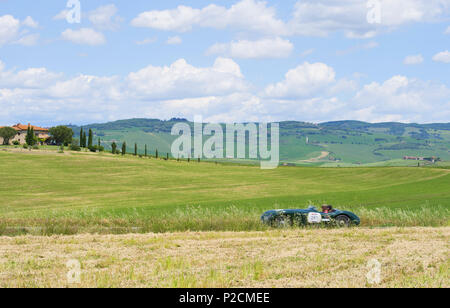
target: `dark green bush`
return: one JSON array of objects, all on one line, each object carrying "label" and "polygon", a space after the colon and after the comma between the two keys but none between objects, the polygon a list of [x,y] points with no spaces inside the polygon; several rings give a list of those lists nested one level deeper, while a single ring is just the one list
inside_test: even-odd
[{"label": "dark green bush", "polygon": [[69,148],[71,151],[81,151],[81,147],[79,145],[75,144],[71,144]]}]

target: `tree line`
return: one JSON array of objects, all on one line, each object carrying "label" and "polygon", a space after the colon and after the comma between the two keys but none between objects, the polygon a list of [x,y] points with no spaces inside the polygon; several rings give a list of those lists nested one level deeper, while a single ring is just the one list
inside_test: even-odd
[{"label": "tree line", "polygon": [[[94,146],[94,134],[91,128],[87,132],[81,126],[80,131],[80,136],[79,140],[74,138],[73,139],[74,133],[72,129],[66,126],[57,126],[49,129],[50,138],[50,142],[55,145],[63,147],[64,146],[68,146],[71,151],[81,151],[81,149],[87,149],[93,152],[102,152],[106,149],[102,145],[101,139],[99,137],[97,144]],[[138,144],[134,143],[134,152],[129,154],[141,157],[153,157],[168,160],[170,159],[170,154],[166,153],[165,157],[160,155],[158,149],[155,149],[155,156],[149,155],[147,144],[144,147],[144,154],[139,154]],[[10,143],[9,142],[17,133],[12,127],[4,127],[0,129],[0,137],[3,137],[5,145]],[[40,141],[35,134],[33,126],[29,126],[27,132],[25,139],[26,143],[26,146],[35,146]],[[111,154],[118,154],[123,156],[127,154],[127,143],[124,141],[121,146],[121,150],[119,150],[117,144],[114,140],[111,145]],[[191,160],[188,157],[188,162]],[[200,163],[200,158],[197,159]],[[181,160],[178,157],[177,160]]]},{"label": "tree line", "polygon": [[[158,149],[155,149],[155,155],[149,155],[148,149],[148,145],[144,145],[144,152],[143,154],[139,154],[139,148],[137,143],[135,143],[134,146],[134,151],[130,153],[129,154],[131,154],[135,156],[144,157],[154,157],[157,159],[161,158],[167,160],[171,159],[170,158],[170,154],[167,152],[165,157],[160,156]],[[121,154],[123,156],[127,154],[127,143],[124,141],[121,146],[121,150],[118,149],[118,145],[114,140],[111,145],[111,153],[120,155]]]}]

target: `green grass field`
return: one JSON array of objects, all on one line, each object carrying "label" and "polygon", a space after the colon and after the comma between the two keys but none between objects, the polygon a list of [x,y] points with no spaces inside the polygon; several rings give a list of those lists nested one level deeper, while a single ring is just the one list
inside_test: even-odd
[{"label": "green grass field", "polygon": [[311,204],[329,203],[338,208],[353,211],[361,217],[363,226],[373,227],[384,226],[449,226],[450,210],[450,171],[448,167],[436,168],[396,167],[346,168],[283,167],[274,170],[261,170],[257,167],[227,164],[167,161],[129,156],[124,157],[101,154],[66,152],[60,155],[54,151],[23,151],[19,152],[0,151],[0,235],[35,234],[73,234],[87,232],[110,233],[182,231],[246,231],[267,229],[259,223],[259,216],[266,210],[281,208],[303,208]]}]

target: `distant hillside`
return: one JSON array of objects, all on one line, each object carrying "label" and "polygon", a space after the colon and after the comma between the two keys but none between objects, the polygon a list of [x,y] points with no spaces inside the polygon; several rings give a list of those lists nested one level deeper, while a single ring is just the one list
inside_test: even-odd
[{"label": "distant hillside", "polygon": [[[418,163],[411,161],[402,161],[403,156],[436,156],[444,160],[450,160],[450,123],[422,124],[387,123],[370,123],[355,121],[347,121],[329,122],[318,124],[290,121],[280,122],[280,155],[283,162],[329,166],[340,166],[365,164],[384,165],[413,165]],[[93,124],[84,126],[85,130],[90,128],[94,131],[96,138],[101,138],[103,145],[109,148],[113,140],[119,143],[126,141],[130,152],[134,147],[134,143],[138,143],[142,153],[144,144],[148,144],[149,152],[153,153],[157,148],[160,153],[170,152],[171,143],[176,137],[170,135],[173,124],[183,122],[194,125],[186,120],[174,118],[168,121],[163,121],[155,119],[137,119],[123,120],[101,124]],[[79,138],[79,126],[71,126],[75,133],[75,138]]]}]

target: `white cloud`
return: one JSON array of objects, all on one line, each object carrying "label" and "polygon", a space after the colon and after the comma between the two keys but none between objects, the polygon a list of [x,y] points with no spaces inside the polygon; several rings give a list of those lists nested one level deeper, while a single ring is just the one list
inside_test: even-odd
[{"label": "white cloud", "polygon": [[115,30],[119,28],[122,18],[116,15],[118,11],[117,7],[113,4],[101,6],[87,14],[89,20],[95,28],[102,30]]},{"label": "white cloud", "polygon": [[31,68],[17,72],[13,71],[4,71],[4,66],[0,66],[0,88],[3,87],[36,88],[44,87],[49,85],[53,82],[57,80],[63,76],[61,74],[50,72],[45,68]]},{"label": "white cloud", "polygon": [[64,81],[58,81],[53,85],[46,89],[46,93],[53,98],[74,98],[111,99],[115,100],[121,98],[122,96],[121,92],[119,91],[120,85],[118,77],[102,77],[86,75],[80,75],[80,76]]},{"label": "white cloud", "polygon": [[19,71],[6,69],[4,63],[0,61],[0,122],[7,123],[29,119],[45,124],[68,123],[88,123],[136,117],[168,118],[175,117],[186,117],[191,119],[195,114],[202,114],[207,121],[218,122],[301,120],[314,122],[349,119],[372,121],[447,122],[450,115],[450,89],[444,84],[399,76],[395,76],[383,82],[372,82],[361,86],[354,80],[336,79],[334,69],[323,63],[305,63],[289,71],[281,82],[268,85],[263,92],[246,81],[238,64],[230,59],[219,58],[209,67],[196,67],[181,59],[168,66],[149,66],[125,76],[101,76],[81,75],[67,78],[62,74],[51,72],[44,68],[31,68]]},{"label": "white cloud", "polygon": [[178,36],[173,36],[175,37],[169,37],[167,41],[166,42],[167,44],[172,45],[178,45],[182,43],[182,39]]},{"label": "white cloud", "polygon": [[236,58],[251,59],[274,58],[284,58],[289,56],[292,52],[294,48],[293,44],[289,40],[285,40],[281,38],[269,38],[265,39],[261,39],[256,41],[243,40],[235,41],[225,44],[215,44],[208,49],[207,54],[218,54],[229,57]]},{"label": "white cloud", "polygon": [[447,49],[446,51],[441,52],[433,56],[433,60],[437,62],[448,63],[450,63],[450,53]]},{"label": "white cloud", "polygon": [[20,25],[20,21],[12,16],[10,15],[3,15],[5,16],[0,16],[0,46],[11,42],[17,38],[19,34]]},{"label": "white cloud", "polygon": [[304,35],[309,36],[325,36],[337,31],[342,31],[349,38],[369,39],[384,31],[389,31],[406,24],[422,22],[434,22],[444,20],[450,16],[450,4],[448,0],[380,0],[381,6],[381,24],[370,24],[367,18],[368,12],[367,1],[355,0],[302,0],[297,2],[293,10],[293,18],[285,21],[277,17],[276,8],[268,6],[268,2],[255,0],[242,0],[228,8],[212,4],[200,9],[182,5],[170,10],[155,10],[143,12],[133,19],[131,25],[138,27],[145,27],[159,30],[185,32],[191,30],[195,27],[205,27],[219,29],[229,28],[244,32],[255,32],[270,36]]},{"label": "white cloud", "polygon": [[243,0],[228,8],[212,4],[200,9],[195,9],[191,7],[181,5],[174,9],[170,10],[154,10],[141,13],[132,20],[131,24],[136,27],[143,27],[161,30],[184,32],[189,31],[195,26],[222,29],[229,27],[249,32],[257,32],[274,35],[281,35],[287,33],[284,21],[277,19],[275,9],[267,6],[267,2],[255,0]]},{"label": "white cloud", "polygon": [[66,29],[62,34],[62,38],[65,40],[70,41],[77,44],[88,45],[92,46],[105,44],[106,40],[103,34],[92,29],[88,28],[82,28],[78,30]]},{"label": "white cloud", "polygon": [[311,48],[311,49],[304,50],[300,55],[302,57],[306,57],[312,54],[313,52],[314,54],[315,49]]},{"label": "white cloud", "polygon": [[404,62],[402,62],[406,65],[413,65],[420,64],[424,62],[424,59],[422,55],[420,54],[416,55],[413,55],[405,57]]},{"label": "white cloud", "polygon": [[149,11],[141,13],[136,18],[132,20],[131,24],[136,27],[143,27],[152,28],[160,30],[176,31],[183,32],[190,30],[194,24],[198,23],[199,17],[201,11],[194,9],[190,7],[182,6],[178,6],[177,8],[172,10],[156,11]]},{"label": "white cloud", "polygon": [[30,16],[27,16],[25,20],[21,23],[25,26],[33,28],[37,28],[39,25],[39,23],[33,20],[34,19]]},{"label": "white cloud", "polygon": [[125,117],[149,116],[164,118],[179,115],[191,115],[201,110],[201,105],[208,109],[210,99],[212,112],[228,112],[227,100],[232,101],[237,110],[242,103],[241,99],[248,97],[248,87],[238,65],[230,59],[218,58],[211,67],[199,68],[188,64],[181,59],[166,67],[156,67],[150,66],[130,74],[125,79],[117,76],[106,77],[83,75],[67,79],[62,75],[51,73],[44,69],[30,69],[20,72],[6,71],[4,63],[0,61],[0,122],[7,123],[30,118],[43,123],[83,123],[117,119]]},{"label": "white cloud", "polygon": [[335,53],[338,55],[344,55],[356,52],[363,50],[368,50],[373,49],[378,47],[379,45],[378,43],[374,41],[371,41],[369,42],[361,44],[358,44],[349,48],[345,50],[339,50]]},{"label": "white cloud", "polygon": [[138,41],[136,41],[136,44],[139,45],[146,45],[154,43],[157,41],[157,38],[155,37],[151,38],[146,38],[142,40]]},{"label": "white cloud", "polygon": [[445,30],[444,34],[450,35],[450,26]]},{"label": "white cloud", "polygon": [[386,31],[394,29],[402,25],[417,22],[433,22],[441,20],[449,16],[450,10],[450,3],[446,0],[380,0],[381,14],[381,24],[369,24],[367,17],[369,10],[367,7],[367,1],[353,0],[303,0],[296,3],[294,11],[294,18],[289,22],[289,26],[293,34],[312,36],[326,36],[333,32],[339,31],[343,31],[348,38],[372,38],[381,31]]},{"label": "white cloud", "polygon": [[448,98],[450,94],[450,90],[444,85],[438,83],[426,82],[416,79],[410,79],[404,76],[395,76],[381,84],[376,82],[364,86],[356,95],[354,100],[359,110],[365,110],[366,114],[362,119],[365,120],[390,118],[399,121],[416,122],[444,121],[446,110],[445,106],[450,106],[450,101]]},{"label": "white cloud", "polygon": [[13,44],[17,44],[25,46],[32,46],[36,45],[40,37],[40,35],[38,34],[29,34],[31,35],[26,35],[22,37],[16,41],[13,42]]},{"label": "white cloud", "polygon": [[198,68],[189,64],[183,59],[178,60],[169,66],[161,67],[149,66],[137,72],[130,73],[127,78],[128,84],[128,88],[139,97],[144,98],[165,98],[194,97],[215,95],[218,96],[241,91],[247,90],[247,85],[240,70],[240,66],[230,59],[221,58],[217,58],[213,66],[206,68]]},{"label": "white cloud", "polygon": [[11,15],[0,16],[0,46],[8,44],[18,44],[22,45],[27,46],[35,45],[39,37],[39,34],[29,34],[28,29],[23,29],[23,27],[34,28],[38,28],[38,23],[36,22],[29,16],[22,22]]},{"label": "white cloud", "polygon": [[265,93],[268,97],[285,98],[291,98],[306,97],[311,95],[329,85],[335,82],[335,73],[334,69],[323,63],[311,63],[305,62],[305,63],[287,72],[283,81],[270,85],[265,89]]},{"label": "white cloud", "polygon": [[53,20],[64,20],[66,19],[69,12],[69,10],[63,10],[58,13],[58,14],[53,17]]}]

